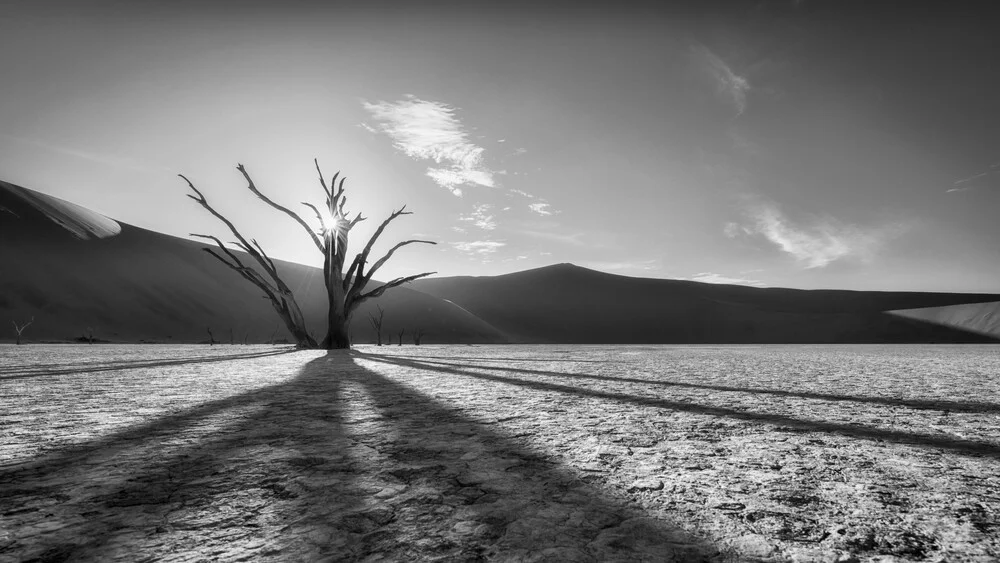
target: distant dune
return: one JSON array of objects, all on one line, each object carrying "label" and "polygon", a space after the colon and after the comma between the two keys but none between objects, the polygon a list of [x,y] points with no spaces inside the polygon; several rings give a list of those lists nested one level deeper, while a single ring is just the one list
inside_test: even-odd
[{"label": "distant dune", "polygon": [[892,311],[891,314],[904,318],[951,327],[1000,339],[1000,302],[989,302],[987,303],[969,303],[948,306]]},{"label": "distant dune", "polygon": [[[566,264],[498,276],[431,278],[389,291],[377,301],[385,310],[385,333],[394,335],[400,330],[424,329],[427,343],[809,343],[880,342],[984,342],[1000,340],[1000,295],[771,289],[613,275]],[[0,342],[15,339],[10,322],[36,319],[23,336],[28,341],[67,341],[84,335],[91,326],[96,339],[120,342],[196,342],[208,340],[207,326],[220,342],[248,339],[251,343],[266,342],[278,326],[276,315],[259,291],[202,251],[204,244],[137,228],[62,200],[0,181],[0,324]],[[281,261],[277,263],[307,314],[311,330],[321,339],[326,302],[319,269]],[[369,301],[356,314],[352,327],[355,342],[372,342],[375,336],[367,320],[376,303]],[[286,337],[283,327],[276,332],[279,339]]]},{"label": "distant dune", "polygon": [[895,310],[950,306],[1000,301],[1000,295],[779,289],[629,277],[604,273],[568,264],[559,265],[494,277],[458,277],[417,280],[413,288],[454,302],[521,342],[602,343],[792,343],[977,342],[991,341],[1000,334],[974,330],[964,322],[947,323],[942,317],[888,313]]},{"label": "distant dune", "polygon": [[[228,343],[232,329],[234,341],[267,342],[278,324],[277,316],[260,292],[201,250],[204,244],[149,231],[113,220],[62,200],[0,181],[0,341],[12,341],[15,335],[10,321],[36,320],[23,334],[27,341],[68,340],[84,335],[91,326],[95,338],[111,341],[197,342],[209,339],[206,327],[211,327],[216,339]],[[377,302],[385,309],[385,332],[394,335],[401,329],[422,328],[426,333],[425,342],[503,342],[506,338],[496,329],[455,305],[408,288],[388,290]],[[320,338],[325,334],[321,318],[327,306],[319,269],[278,261],[278,266],[296,295],[307,314],[311,330]],[[371,342],[375,337],[367,319],[376,302],[368,301],[356,313],[352,328],[356,342]],[[277,331],[277,339],[287,337],[283,327]]]}]

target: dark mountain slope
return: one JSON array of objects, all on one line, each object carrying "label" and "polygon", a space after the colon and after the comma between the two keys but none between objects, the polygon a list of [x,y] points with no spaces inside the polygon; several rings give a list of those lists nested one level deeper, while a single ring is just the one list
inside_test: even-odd
[{"label": "dark mountain slope", "polygon": [[638,278],[603,273],[568,264],[558,265],[493,277],[457,277],[420,280],[413,286],[420,291],[453,301],[519,341],[579,343],[777,343],[896,342],[969,342],[990,341],[991,337],[958,327],[888,314],[892,310],[1000,301],[1000,295],[819,290],[813,291],[773,288],[768,289],[673,280]]},{"label": "dark mountain slope", "polygon": [[[0,327],[0,341],[13,341],[12,321],[36,320],[23,334],[28,341],[71,339],[83,335],[92,326],[96,338],[113,341],[199,342],[208,339],[206,327],[211,327],[216,339],[228,342],[231,328],[237,342],[249,333],[249,342],[267,342],[279,322],[271,307],[258,290],[200,250],[204,245],[117,222],[64,201],[0,181]],[[455,305],[408,288],[396,288],[376,301],[385,309],[385,331],[395,334],[401,327],[409,331],[418,327],[426,331],[425,342],[499,342],[505,339],[498,331]],[[321,338],[324,332],[321,316],[327,307],[319,269],[281,261],[277,264],[310,320],[312,331]],[[376,302],[369,301],[357,313],[352,326],[356,342],[370,342],[374,336],[367,319]],[[279,328],[277,338],[285,338],[284,327]]]}]

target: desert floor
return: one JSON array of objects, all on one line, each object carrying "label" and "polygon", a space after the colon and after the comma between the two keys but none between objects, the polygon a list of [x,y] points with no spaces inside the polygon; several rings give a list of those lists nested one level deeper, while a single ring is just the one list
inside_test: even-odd
[{"label": "desert floor", "polygon": [[1000,346],[788,346],[742,347],[372,346],[332,353],[257,346],[0,346],[0,561],[368,560],[997,561],[1000,555]]}]

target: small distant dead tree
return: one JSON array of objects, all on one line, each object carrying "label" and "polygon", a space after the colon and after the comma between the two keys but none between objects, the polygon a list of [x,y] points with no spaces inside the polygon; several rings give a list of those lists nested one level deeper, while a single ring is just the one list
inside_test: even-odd
[{"label": "small distant dead tree", "polygon": [[229,328],[230,338],[230,345],[234,345],[234,335],[233,328],[231,327]]},{"label": "small distant dead tree", "polygon": [[16,344],[19,345],[21,344],[21,336],[24,330],[33,323],[34,317],[32,316],[31,320],[21,325],[18,325],[17,322],[12,320],[12,323],[15,329],[17,335],[16,340]]},{"label": "small distant dead tree", "polygon": [[275,342],[275,337],[279,327],[277,324],[276,326],[270,337],[268,341],[268,343],[273,345]]},{"label": "small distant dead tree", "polygon": [[89,344],[92,345],[94,341],[93,332],[93,328],[88,326],[87,329],[87,336]]},{"label": "small distant dead tree", "polygon": [[217,342],[214,338],[212,331],[210,327],[206,327],[207,332],[209,336],[209,342],[210,346],[215,346],[213,345]]},{"label": "small distant dead tree", "polygon": [[[381,223],[362,250],[348,263],[348,240],[351,229],[366,218],[359,213],[350,220],[345,210],[344,179],[337,171],[328,185],[316,160],[313,159],[325,197],[325,206],[319,207],[307,202],[301,202],[314,213],[319,226],[318,231],[297,213],[271,200],[259,190],[242,164],[236,166],[247,183],[247,188],[270,207],[287,215],[304,229],[324,259],[323,271],[328,300],[327,334],[319,346],[326,349],[350,348],[349,324],[353,314],[362,302],[381,296],[387,290],[435,273],[429,272],[396,278],[376,288],[365,291],[376,273],[398,249],[411,244],[437,244],[426,240],[406,240],[391,247],[387,253],[369,266],[370,255],[377,240],[392,221],[403,215],[409,215],[404,206],[393,212]],[[209,235],[191,235],[214,241],[218,250],[206,247],[207,252],[262,290],[286,325],[300,347],[315,348],[318,343],[307,333],[303,316],[291,290],[281,279],[274,263],[255,240],[245,238],[229,220],[213,208],[187,177],[180,175],[195,194],[189,196],[227,226],[237,240],[234,244],[256,262],[259,269],[247,266],[217,238]]]},{"label": "small distant dead tree", "polygon": [[249,334],[249,331],[247,331],[244,336],[243,343],[244,346],[247,345],[248,338]]},{"label": "small distant dead tree", "polygon": [[423,337],[425,333],[423,329],[416,329],[411,332],[414,345],[419,346]]},{"label": "small distant dead tree", "polygon": [[405,329],[401,329],[398,334],[398,346],[402,346],[403,337],[405,332]]},{"label": "small distant dead tree", "polygon": [[377,306],[379,313],[377,317],[373,314],[369,314],[369,319],[372,326],[376,330],[377,345],[382,347],[382,330],[384,311],[381,306]]}]

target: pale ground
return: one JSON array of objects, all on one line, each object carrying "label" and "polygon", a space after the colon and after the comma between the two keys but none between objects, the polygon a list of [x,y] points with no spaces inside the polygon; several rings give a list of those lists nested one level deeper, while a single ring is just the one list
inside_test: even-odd
[{"label": "pale ground", "polygon": [[1000,346],[621,347],[495,346],[362,347],[353,352],[290,352],[286,349],[249,346],[0,346],[0,561],[427,560],[998,561],[1000,552]]}]

